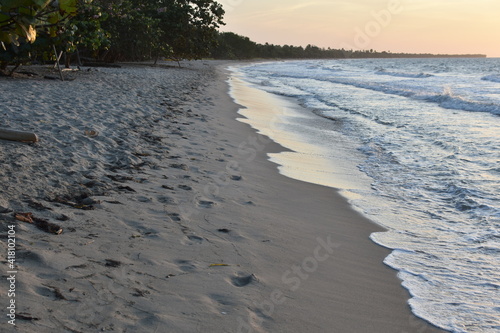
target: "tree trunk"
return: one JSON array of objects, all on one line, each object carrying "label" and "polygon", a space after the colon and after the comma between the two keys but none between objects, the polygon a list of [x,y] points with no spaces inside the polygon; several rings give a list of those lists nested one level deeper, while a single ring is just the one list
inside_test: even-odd
[{"label": "tree trunk", "polygon": [[69,70],[71,63],[71,57],[73,55],[66,52],[65,53],[65,68],[68,68]]},{"label": "tree trunk", "polygon": [[7,69],[7,62],[3,61],[0,61],[0,76],[8,76]]}]

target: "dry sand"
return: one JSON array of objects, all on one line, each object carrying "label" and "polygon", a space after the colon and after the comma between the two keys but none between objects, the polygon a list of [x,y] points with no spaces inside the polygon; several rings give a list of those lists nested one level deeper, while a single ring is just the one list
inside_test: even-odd
[{"label": "dry sand", "polygon": [[[227,75],[222,62],[202,62],[184,63],[184,68],[133,66],[78,73],[74,81],[64,82],[35,79],[0,79],[1,127],[35,131],[42,141],[35,144],[0,141],[0,204],[2,271],[0,307],[5,311],[0,327],[1,332],[421,332],[439,331],[412,315],[406,302],[409,297],[394,272],[381,262],[390,252],[369,241],[369,233],[382,230],[355,212],[335,190],[290,179],[280,175],[275,165],[267,161],[267,153],[281,151],[280,147],[236,119],[238,107],[227,94]],[[15,225],[16,252],[15,297],[8,297],[7,235],[9,225]],[[28,212],[62,226],[63,233],[58,235],[47,233],[28,223],[14,220],[12,212]],[[16,326],[9,325],[6,308],[14,298],[16,307]]]}]

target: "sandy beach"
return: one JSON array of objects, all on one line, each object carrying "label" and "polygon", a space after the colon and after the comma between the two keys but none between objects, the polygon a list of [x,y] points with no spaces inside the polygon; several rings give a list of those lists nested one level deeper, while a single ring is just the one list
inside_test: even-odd
[{"label": "sandy beach", "polygon": [[[101,68],[66,74],[75,80],[62,82],[40,78],[0,78],[1,127],[35,132],[41,140],[33,144],[0,140],[0,206],[2,266],[1,303],[4,313],[0,327],[2,332],[403,332],[442,332],[412,314],[407,303],[410,296],[393,270],[383,264],[383,259],[391,252],[371,242],[368,235],[382,229],[355,211],[335,189],[298,181],[280,175],[276,165],[268,161],[267,154],[284,149],[236,119],[239,108],[228,95],[228,62],[198,61],[183,63],[181,69],[164,62],[159,66],[125,65],[121,68]],[[39,219],[57,224],[63,231],[59,234],[49,233],[32,224],[14,219],[14,213],[29,213]],[[15,230],[15,267],[9,267],[8,244],[9,230]],[[15,326],[9,323],[8,305],[15,303]],[[8,296],[13,284],[16,295]]]}]

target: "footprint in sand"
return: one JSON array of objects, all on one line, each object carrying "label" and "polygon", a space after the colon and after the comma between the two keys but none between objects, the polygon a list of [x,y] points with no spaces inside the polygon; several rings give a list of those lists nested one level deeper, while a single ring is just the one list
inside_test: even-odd
[{"label": "footprint in sand", "polygon": [[243,287],[248,285],[254,281],[257,281],[257,279],[255,275],[254,274],[246,275],[240,275],[242,274],[235,276],[231,277],[231,282],[234,286],[239,287]]},{"label": "footprint in sand", "polygon": [[204,200],[200,200],[199,202],[198,200],[198,206],[204,208],[211,208],[215,206],[215,203],[211,201]]},{"label": "footprint in sand", "polygon": [[194,235],[190,235],[186,237],[188,237],[188,239],[195,241],[197,241],[201,243],[203,240],[203,238],[199,236]]},{"label": "footprint in sand", "polygon": [[197,270],[197,267],[189,260],[176,260],[175,262],[178,266],[179,269],[184,272],[193,272]]},{"label": "footprint in sand", "polygon": [[165,204],[176,204],[176,200],[174,198],[167,196],[161,195],[157,197],[158,202]]},{"label": "footprint in sand", "polygon": [[184,244],[186,245],[201,244],[202,244],[204,240],[205,239],[199,236],[193,235],[186,235],[187,240],[188,238],[188,243]]},{"label": "footprint in sand", "polygon": [[172,221],[177,222],[181,221],[180,214],[176,213],[169,213],[168,216]]},{"label": "footprint in sand", "polygon": [[143,203],[147,203],[152,202],[151,198],[150,198],[143,196],[138,196],[137,195],[136,200]]}]

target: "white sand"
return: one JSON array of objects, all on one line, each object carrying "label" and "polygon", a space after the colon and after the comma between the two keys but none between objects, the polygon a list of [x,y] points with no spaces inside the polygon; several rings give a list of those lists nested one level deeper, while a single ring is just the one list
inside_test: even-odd
[{"label": "white sand", "polygon": [[[353,211],[334,190],[289,179],[278,174],[276,166],[267,161],[266,152],[279,151],[280,147],[253,132],[248,125],[234,121],[237,109],[228,96],[224,72],[215,69],[216,62],[184,63],[185,68],[134,66],[79,73],[74,81],[64,82],[35,79],[1,79],[0,105],[2,117],[0,127],[34,131],[41,139],[35,144],[0,141],[0,204],[1,238],[7,238],[7,225],[16,225],[16,324],[15,328],[8,324],[5,315],[0,327],[1,332],[405,332],[431,332],[438,331],[412,315],[406,304],[408,296],[393,272],[381,263],[388,252],[368,240],[369,233],[380,229]],[[11,211],[28,212],[60,225],[64,231],[59,235],[49,234],[28,223],[15,221]],[[7,243],[2,241],[1,309],[7,306]]]}]

